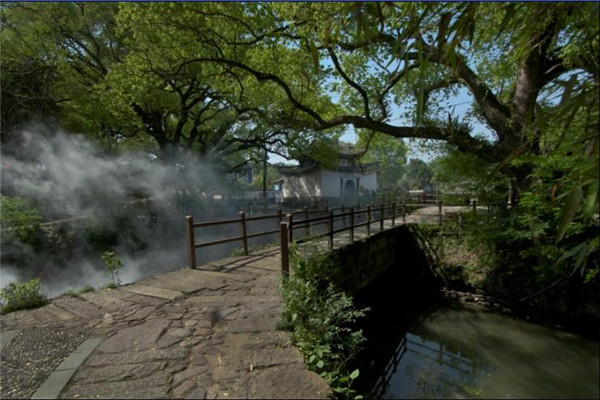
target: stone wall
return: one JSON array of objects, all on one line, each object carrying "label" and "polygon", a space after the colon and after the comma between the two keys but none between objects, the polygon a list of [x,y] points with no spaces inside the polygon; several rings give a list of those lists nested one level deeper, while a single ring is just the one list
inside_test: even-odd
[{"label": "stone wall", "polygon": [[355,293],[367,286],[391,268],[399,269],[399,276],[408,284],[424,283],[428,286],[435,285],[437,281],[424,253],[421,249],[413,233],[414,226],[410,225],[400,225],[351,244],[334,250],[331,256],[334,260],[335,269],[332,275],[334,282],[347,293]]}]

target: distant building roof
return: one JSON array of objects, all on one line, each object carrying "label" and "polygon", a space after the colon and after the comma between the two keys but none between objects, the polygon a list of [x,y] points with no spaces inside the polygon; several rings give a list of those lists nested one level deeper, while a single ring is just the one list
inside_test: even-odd
[{"label": "distant building roof", "polygon": [[356,158],[360,157],[363,153],[364,149],[360,148],[356,148],[355,145],[347,143],[341,142],[339,143],[338,144],[338,153],[341,159],[342,158]]},{"label": "distant building roof", "polygon": [[287,175],[291,175],[302,174],[310,172],[319,168],[320,167],[316,165],[304,166],[297,166],[283,165],[281,166],[277,166],[277,168],[282,174]]}]

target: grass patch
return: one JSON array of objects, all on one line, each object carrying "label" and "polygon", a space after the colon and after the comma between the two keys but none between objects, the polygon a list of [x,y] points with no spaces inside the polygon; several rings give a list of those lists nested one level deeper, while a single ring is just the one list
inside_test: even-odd
[{"label": "grass patch", "polygon": [[[277,246],[280,242],[273,242],[262,245],[250,246],[248,248],[248,252],[249,254],[255,252],[267,249],[271,247]],[[245,256],[244,249],[240,247],[241,248],[235,248],[228,253],[227,257],[230,258]]]},{"label": "grass patch", "polygon": [[71,289],[64,292],[63,295],[70,297],[76,297],[82,294],[90,292],[95,290],[94,286],[89,285],[85,285],[85,286],[75,289]]}]

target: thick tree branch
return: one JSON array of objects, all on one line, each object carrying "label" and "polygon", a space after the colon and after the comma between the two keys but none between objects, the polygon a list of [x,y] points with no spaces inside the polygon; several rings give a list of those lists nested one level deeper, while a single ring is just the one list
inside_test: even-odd
[{"label": "thick tree branch", "polygon": [[363,100],[364,108],[364,114],[367,119],[371,119],[369,103],[368,95],[364,89],[350,78],[343,70],[335,53],[330,46],[327,50],[334,65],[336,70],[349,85],[359,92]]}]

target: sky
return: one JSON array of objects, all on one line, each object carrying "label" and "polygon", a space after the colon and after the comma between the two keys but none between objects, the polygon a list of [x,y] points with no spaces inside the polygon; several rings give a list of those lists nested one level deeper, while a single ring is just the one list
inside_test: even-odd
[{"label": "sky", "polygon": [[[454,116],[462,119],[466,117],[472,106],[474,100],[472,96],[466,88],[461,88],[456,95],[450,97],[439,104]],[[437,156],[436,152],[428,151],[424,151],[419,144],[423,139],[406,139],[409,150],[408,159],[415,158],[428,162]],[[486,125],[470,117],[468,120],[473,128],[473,134],[482,134],[491,140],[494,138],[494,134]],[[394,125],[410,125],[410,121],[406,121],[403,117],[399,117],[402,111],[398,105],[394,104],[391,107],[390,117],[389,121]],[[347,126],[347,132],[341,136],[341,140],[350,143],[356,143],[358,138],[352,126]],[[269,160],[270,163],[298,164],[293,160],[287,160],[280,156],[271,154]]]}]

